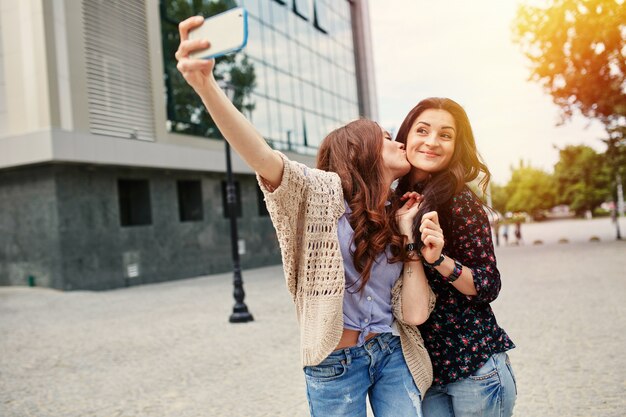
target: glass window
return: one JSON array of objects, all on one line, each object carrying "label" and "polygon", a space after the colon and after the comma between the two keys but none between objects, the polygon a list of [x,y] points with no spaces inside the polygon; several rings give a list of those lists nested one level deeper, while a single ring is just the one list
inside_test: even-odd
[{"label": "glass window", "polygon": [[325,33],[327,33],[328,24],[327,13],[327,5],[323,2],[319,0],[314,0],[313,4],[314,6],[314,23],[315,27]]},{"label": "glass window", "polygon": [[292,103],[297,107],[302,107],[301,81],[294,77],[290,77],[290,81],[292,85]]},{"label": "glass window", "polygon": [[248,27],[248,42],[244,50],[248,55],[257,59],[262,60],[264,59],[263,51],[263,47],[262,30],[263,26],[260,21],[253,17],[250,17]]},{"label": "glass window", "polygon": [[268,66],[266,67],[267,83],[267,93],[268,97],[273,98],[277,98],[278,94],[278,75],[277,71],[273,68]]},{"label": "glass window", "polygon": [[270,138],[277,141],[281,142],[285,142],[284,132],[282,126],[282,106],[277,101],[273,100],[269,100],[270,108],[269,114],[272,119],[272,123],[270,133]]},{"label": "glass window", "polygon": [[311,7],[310,0],[293,0],[293,10],[296,14],[304,19],[309,19],[310,17],[310,9]]},{"label": "glass window", "polygon": [[289,45],[290,42],[287,37],[283,34],[279,32],[275,32],[274,35],[275,62],[275,66],[286,72],[291,72],[290,66]]},{"label": "glass window", "polygon": [[294,28],[293,33],[296,40],[302,45],[308,45],[308,33],[307,29],[308,23],[294,16],[292,20],[293,25],[291,26]]},{"label": "glass window", "polygon": [[285,73],[281,72],[277,72],[277,76],[278,86],[277,84],[278,91],[277,96],[279,100],[286,103],[293,104],[293,96],[291,88],[292,86],[290,76]]},{"label": "glass window", "polygon": [[148,180],[118,179],[118,196],[120,220],[121,226],[131,226],[148,225],[152,224],[151,211],[151,205],[149,185]]},{"label": "glass window", "polygon": [[256,84],[254,89],[254,93],[262,95],[267,95],[267,82],[266,69],[266,65],[259,61],[253,60],[255,70],[255,74],[256,78],[255,77]]},{"label": "glass window", "polygon": [[268,101],[266,98],[253,94],[252,98],[255,104],[255,108],[247,115],[260,133],[264,137],[269,137],[270,133],[270,116],[269,112]]},{"label": "glass window", "polygon": [[302,83],[302,101],[301,105],[308,111],[314,111],[316,106],[315,101],[314,93],[314,89],[312,85],[308,83]]},{"label": "glass window", "polygon": [[260,4],[261,0],[241,0],[241,5],[246,8],[250,15],[259,18],[261,18]]},{"label": "glass window", "polygon": [[282,109],[281,116],[283,130],[285,131],[285,139],[288,145],[287,145],[290,150],[297,150],[297,149],[301,143],[300,134],[297,124],[296,116],[296,112],[294,107],[288,105],[284,105],[280,108]]},{"label": "glass window", "polygon": [[288,33],[288,22],[289,12],[288,8],[281,4],[274,1],[269,1],[269,6],[271,17],[271,24],[275,29],[284,33]]},{"label": "glass window", "polygon": [[194,221],[199,221],[203,220],[203,207],[201,183],[201,180],[181,180],[177,182],[177,189],[179,213],[179,218],[181,222]]}]

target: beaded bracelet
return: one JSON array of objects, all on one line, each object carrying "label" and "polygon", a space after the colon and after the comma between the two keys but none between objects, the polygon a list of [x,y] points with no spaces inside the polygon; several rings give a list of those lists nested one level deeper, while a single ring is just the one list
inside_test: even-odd
[{"label": "beaded bracelet", "polygon": [[462,274],[463,266],[459,261],[455,260],[454,259],[455,266],[451,274],[445,279],[448,283],[452,283],[456,281],[460,276]]}]

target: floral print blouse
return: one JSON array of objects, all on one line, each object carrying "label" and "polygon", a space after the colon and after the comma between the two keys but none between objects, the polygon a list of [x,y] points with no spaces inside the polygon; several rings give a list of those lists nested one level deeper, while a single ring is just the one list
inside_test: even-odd
[{"label": "floral print blouse", "polygon": [[500,275],[496,265],[490,225],[482,203],[469,189],[465,188],[438,210],[440,222],[444,234],[445,242],[443,253],[449,257],[457,260],[466,267],[472,269],[477,295],[473,296],[464,295],[444,280],[441,274],[433,268],[428,267],[424,268],[430,284],[437,297],[437,302],[428,320],[419,327],[432,361],[434,374],[434,384],[443,385],[469,376],[481,367],[493,355],[516,347],[506,333],[498,324],[489,303],[496,299],[501,287]]}]

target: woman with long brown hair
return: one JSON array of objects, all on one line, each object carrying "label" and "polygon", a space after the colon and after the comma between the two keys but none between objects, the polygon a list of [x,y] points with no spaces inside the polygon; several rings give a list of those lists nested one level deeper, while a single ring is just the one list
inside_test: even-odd
[{"label": "woman with long brown hair", "polygon": [[[405,244],[412,243],[411,229],[419,200],[414,192],[398,198],[405,203],[395,211],[387,202],[392,197],[391,186],[393,181],[409,172],[404,146],[396,142],[374,122],[366,120],[354,121],[330,133],[320,146],[316,170],[295,162],[270,148],[254,127],[229,101],[213,77],[214,60],[190,59],[189,52],[209,46],[206,40],[188,41],[188,31],[202,23],[202,17],[192,17],[179,24],[181,42],[176,55],[179,71],[199,95],[225,138],[251,168],[256,171],[280,244],[287,286],[295,304],[301,332],[301,355],[311,416],[365,416],[367,395],[376,416],[421,416],[421,396],[431,384],[432,372],[430,361],[416,326],[426,320],[434,305],[434,296],[427,283],[420,259],[406,254]],[[438,250],[442,242],[431,236],[426,253]]]},{"label": "woman with long brown hair", "polygon": [[[497,322],[490,305],[500,291],[501,283],[491,238],[491,228],[482,203],[467,185],[482,173],[482,184],[484,192],[490,178],[489,170],[480,160],[472,130],[467,114],[459,104],[447,98],[427,98],[416,105],[405,118],[395,139],[405,145],[408,159],[412,166],[411,172],[400,181],[397,193],[413,191],[421,194],[422,202],[417,215],[414,231],[419,251],[425,228],[446,241],[441,251],[423,253],[426,276],[437,297],[437,303],[428,320],[419,326],[432,360],[435,381],[422,402],[425,417],[511,416],[516,396],[514,375],[506,352],[515,346]],[[437,212],[437,216],[425,219],[425,213]]]}]

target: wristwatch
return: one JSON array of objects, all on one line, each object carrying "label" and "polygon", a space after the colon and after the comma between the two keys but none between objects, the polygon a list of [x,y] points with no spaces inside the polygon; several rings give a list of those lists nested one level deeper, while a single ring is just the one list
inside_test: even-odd
[{"label": "wristwatch", "polygon": [[438,266],[444,261],[445,257],[443,254],[440,254],[440,256],[435,262],[431,263],[430,263],[425,260],[422,262],[426,265],[433,268]]}]

